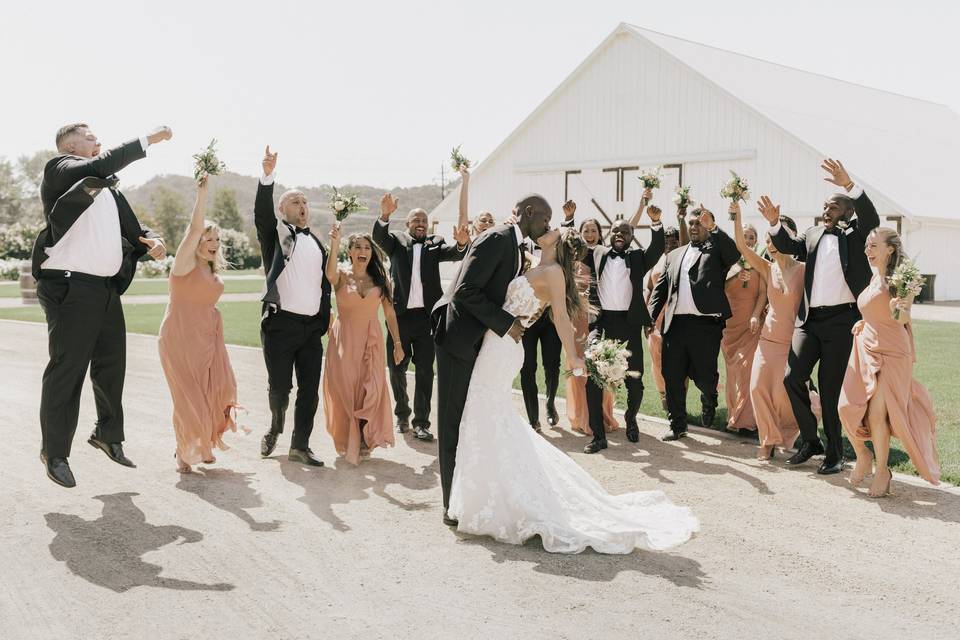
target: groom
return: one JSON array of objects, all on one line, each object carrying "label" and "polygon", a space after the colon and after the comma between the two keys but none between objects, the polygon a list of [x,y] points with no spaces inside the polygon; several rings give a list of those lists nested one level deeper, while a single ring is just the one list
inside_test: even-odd
[{"label": "groom", "polygon": [[431,317],[437,350],[439,460],[444,511],[443,522],[451,527],[459,524],[447,514],[456,459],[460,423],[473,369],[487,328],[501,336],[508,335],[519,343],[523,333],[522,318],[516,318],[502,308],[509,283],[523,272],[523,247],[525,238],[537,239],[548,230],[552,209],[542,196],[530,195],[518,202],[513,212],[518,224],[496,227],[483,234],[469,247],[454,281],[434,308]]}]

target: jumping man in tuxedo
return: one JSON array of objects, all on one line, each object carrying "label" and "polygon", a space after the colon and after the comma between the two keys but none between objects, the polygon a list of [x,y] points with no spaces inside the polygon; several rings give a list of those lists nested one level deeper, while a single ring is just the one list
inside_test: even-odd
[{"label": "jumping man in tuxedo", "polygon": [[[415,369],[415,383],[413,417],[413,433],[416,438],[426,441],[432,440],[429,418],[433,386],[435,349],[430,323],[430,312],[442,294],[442,289],[439,266],[442,261],[462,261],[470,240],[467,220],[462,220],[454,229],[455,245],[446,244],[443,236],[427,234],[428,218],[426,211],[420,208],[411,210],[406,217],[406,231],[389,231],[390,216],[398,209],[398,200],[386,193],[380,201],[380,218],[375,222],[372,237],[389,257],[394,288],[393,304],[396,312],[404,356],[400,364],[389,359],[390,378],[394,396],[398,432],[405,433],[409,428],[411,411],[407,389],[406,371],[412,358]],[[393,353],[393,337],[387,332],[387,353]]]},{"label": "jumping man in tuxedo", "polygon": [[148,146],[172,138],[172,132],[167,126],[102,153],[97,137],[86,124],[78,123],[61,127],[56,136],[57,155],[45,165],[40,191],[46,225],[36,240],[32,255],[33,276],[38,280],[37,293],[47,319],[50,360],[44,372],[41,393],[40,418],[43,440],[41,455],[48,477],[60,486],[73,487],[76,483],[68,463],[78,419],[81,390],[88,366],[95,396],[98,420],[88,443],[104,452],[111,460],[129,468],[135,466],[123,453],[124,419],[121,401],[125,375],[125,323],[119,296],[127,289],[135,273],[136,262],[146,255],[159,260],[166,255],[162,240],[141,224],[117,186],[116,172],[146,156]]},{"label": "jumping man in tuxedo", "polygon": [[724,289],[726,274],[741,256],[733,239],[716,225],[713,214],[701,205],[689,214],[687,222],[689,244],[673,250],[667,255],[663,272],[655,286],[649,302],[649,315],[656,318],[665,307],[663,320],[662,365],[670,430],[660,439],[670,441],[685,437],[687,432],[686,393],[685,381],[689,377],[701,392],[701,421],[704,426],[712,425],[717,406],[719,374],[717,364],[724,323],[732,314]]},{"label": "jumping man in tuxedo", "polygon": [[[805,262],[804,294],[799,308],[784,383],[801,432],[802,443],[797,453],[786,461],[792,465],[802,464],[815,455],[826,454],[817,472],[821,474],[838,474],[843,468],[841,428],[838,412],[839,396],[852,346],[852,327],[861,317],[855,300],[870,282],[871,270],[864,251],[867,235],[879,225],[878,212],[861,187],[855,184],[840,162],[826,159],[821,167],[829,174],[824,180],[843,188],[847,193],[834,195],[823,204],[823,226],[810,227],[801,237],[795,237],[779,222],[780,208],[765,195],[758,204],[761,213],[770,223],[771,240],[778,250]],[[827,446],[825,450],[819,438],[816,418],[811,410],[807,381],[819,360],[818,381]]]}]

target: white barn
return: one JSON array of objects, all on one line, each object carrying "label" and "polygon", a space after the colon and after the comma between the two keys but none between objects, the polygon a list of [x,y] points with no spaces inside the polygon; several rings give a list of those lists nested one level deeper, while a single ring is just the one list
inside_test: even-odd
[{"label": "white barn", "polygon": [[[908,252],[916,257],[923,273],[935,274],[936,300],[960,300],[960,278],[955,251],[960,251],[960,201],[951,186],[960,175],[960,117],[948,107],[787,67],[635,27],[623,23],[472,172],[470,195],[471,216],[485,208],[504,218],[519,197],[530,192],[542,193],[553,204],[556,218],[566,197],[578,202],[577,219],[633,214],[640,196],[639,170],[663,165],[663,185],[653,200],[668,213],[675,209],[670,202],[675,184],[691,185],[693,197],[719,213],[727,209],[718,192],[732,169],[748,179],[753,197],[768,193],[803,228],[812,225],[832,187],[822,180],[821,160],[825,157],[839,158],[876,203],[883,224],[901,229]],[[457,188],[430,214],[433,221],[455,221],[459,194]],[[761,221],[751,200],[744,210],[759,229]]]}]

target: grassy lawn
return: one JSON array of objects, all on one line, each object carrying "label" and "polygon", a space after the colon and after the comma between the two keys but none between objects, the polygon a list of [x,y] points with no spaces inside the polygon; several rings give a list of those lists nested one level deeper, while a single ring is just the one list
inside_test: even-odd
[{"label": "grassy lawn", "polygon": [[20,298],[20,289],[18,281],[0,282],[0,298]]},{"label": "grassy lawn", "polygon": [[[958,328],[955,323],[916,321],[914,327],[918,351],[918,357],[915,374],[932,395],[938,416],[937,435],[943,480],[960,485],[960,397],[954,377],[955,363],[960,361],[960,344],[956,339]],[[223,302],[219,306],[224,318],[225,339],[228,343],[260,347],[259,330],[260,302]],[[137,333],[154,334],[158,332],[165,308],[164,304],[126,305],[125,312],[128,331]],[[651,366],[649,354],[645,352],[645,380],[646,390],[640,412],[648,415],[665,417],[649,372]],[[0,318],[44,322],[43,311],[38,307],[0,309]],[[891,452],[891,464],[899,471],[916,473],[905,453],[894,442]],[[698,423],[700,412],[699,392],[692,385],[688,397],[688,412],[692,423]],[[723,395],[721,391],[721,405],[718,409],[715,423],[721,429],[726,420],[726,410],[722,403]],[[625,407],[625,391],[621,390],[617,406]],[[541,391],[544,387],[542,370],[538,374]],[[722,363],[720,367],[721,386],[725,383]],[[561,380],[559,396],[565,395],[565,386]],[[852,458],[852,449],[847,445],[847,453]],[[514,387],[519,389],[519,380],[515,380]]]}]

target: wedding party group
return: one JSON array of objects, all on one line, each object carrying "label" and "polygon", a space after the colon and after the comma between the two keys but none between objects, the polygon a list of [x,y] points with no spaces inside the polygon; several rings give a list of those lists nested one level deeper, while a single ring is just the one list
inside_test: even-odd
[{"label": "wedding party group", "polygon": [[[557,228],[551,204],[539,194],[521,196],[511,212],[469,212],[470,164],[454,150],[454,165],[462,177],[459,217],[450,241],[433,232],[425,209],[410,210],[401,229],[389,225],[400,204],[390,193],[382,197],[371,231],[341,237],[340,221],[361,204],[350,194],[335,192],[330,207],[338,221],[323,235],[310,228],[310,202],[299,189],[274,194],[279,154],[265,147],[253,214],[265,278],[260,330],[271,419],[260,442],[260,455],[270,457],[281,441],[295,378],[296,386],[288,459],[303,466],[324,466],[310,446],[319,407],[337,455],[357,466],[376,449],[393,446],[397,433],[431,443],[433,390],[444,524],[515,545],[538,535],[548,552],[626,554],[638,549],[663,550],[684,543],[700,529],[696,515],[657,490],[611,495],[576,462],[541,435],[538,359],[543,361],[547,425],[560,424],[556,401],[564,361],[569,428],[589,436],[584,453],[600,454],[620,424],[614,412],[615,392],[625,386],[624,434],[629,443],[640,442],[638,416],[644,393],[644,345],[649,351],[653,381],[670,423],[661,440],[678,441],[688,436],[687,393],[691,383],[700,393],[702,426],[713,426],[722,392],[727,404],[727,430],[758,439],[757,457],[768,462],[784,452],[791,467],[822,455],[817,474],[842,473],[844,433],[857,455],[848,480],[858,486],[870,476],[869,496],[880,498],[890,493],[889,440],[898,438],[922,478],[939,483],[933,401],[915,378],[911,307],[921,283],[896,230],[882,227],[874,204],[838,160],[824,159],[825,179],[840,190],[825,201],[817,224],[802,232],[767,194],[757,200],[766,229],[743,225],[741,203],[748,198],[746,181],[735,174],[721,194],[729,198],[730,234],[704,205],[691,202],[689,187],[677,188],[676,226],[665,226],[661,209],[651,203],[658,176],[647,173],[637,213],[606,228],[593,217],[575,224],[576,202],[566,201]],[[141,223],[117,186],[116,174],[173,135],[167,126],[105,151],[88,124],[74,122],[56,131],[57,155],[45,166],[40,194],[46,223],[32,250],[33,271],[48,327],[49,357],[40,388],[41,459],[50,480],[65,487],[76,486],[69,459],[88,369],[98,418],[87,442],[118,464],[135,467],[124,451],[125,324],[121,300],[141,260],[165,258],[164,240]],[[217,224],[205,219],[207,191],[220,166],[211,149],[197,158],[195,203],[169,275],[169,301],[156,345],[173,404],[171,443],[177,472],[190,473],[196,464],[213,464],[226,432],[237,429],[238,393],[216,304],[224,290],[224,258]],[[518,411],[511,388],[519,374],[525,411]],[[446,287],[440,277],[444,261],[457,269]],[[648,247],[636,238],[641,223],[651,231]],[[721,354],[727,376],[721,391],[719,367]],[[412,400],[406,371],[414,366]]]}]

